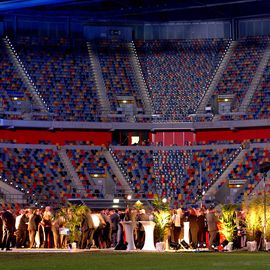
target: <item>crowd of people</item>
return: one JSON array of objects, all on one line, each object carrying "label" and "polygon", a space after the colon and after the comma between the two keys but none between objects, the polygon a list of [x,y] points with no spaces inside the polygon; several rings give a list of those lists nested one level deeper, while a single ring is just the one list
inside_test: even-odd
[{"label": "crowd of people", "polygon": [[[28,208],[22,209],[17,213],[7,208],[0,212],[0,240],[1,250],[14,248],[69,248],[72,242],[76,242],[78,247],[82,249],[90,248],[94,246],[100,249],[108,248],[121,249],[126,249],[127,245],[124,230],[123,221],[131,221],[133,225],[134,239],[136,248],[140,249],[144,246],[145,237],[144,228],[139,221],[155,221],[155,210],[151,210],[128,208],[124,210],[112,209],[106,209],[96,212],[92,212],[88,207],[84,206],[80,211],[74,212],[74,207],[68,207],[59,209],[54,211],[49,206],[44,209],[36,209]],[[180,208],[170,210],[170,220],[167,231],[167,237],[168,241],[172,246],[176,243],[180,245],[184,238],[184,222],[189,222],[189,239],[190,247],[195,248],[202,245],[212,250],[221,243],[224,239],[219,231],[219,225],[218,215],[215,208],[211,207],[207,209],[203,207],[197,209],[191,208],[184,210]],[[154,234],[155,242],[158,241],[157,232],[155,229]],[[240,241],[238,247],[242,247]],[[73,222],[77,219],[77,223]]]}]

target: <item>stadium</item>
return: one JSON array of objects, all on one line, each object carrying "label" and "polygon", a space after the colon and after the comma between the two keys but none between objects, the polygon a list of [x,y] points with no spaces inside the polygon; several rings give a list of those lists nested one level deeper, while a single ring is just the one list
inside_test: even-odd
[{"label": "stadium", "polygon": [[[119,241],[105,245],[95,240],[96,250],[86,254],[84,245],[83,252],[71,252],[66,244],[66,251],[73,254],[66,266],[61,264],[64,255],[56,252],[40,256],[37,247],[26,254],[17,252],[33,247],[29,226],[29,235],[18,248],[9,253],[0,253],[1,261],[7,269],[16,254],[28,266],[31,261],[58,256],[52,264],[61,269],[72,269],[81,261],[81,268],[91,260],[97,269],[106,260],[109,266],[120,260],[131,269],[148,267],[158,269],[179,267],[179,259],[186,269],[206,269],[210,267],[266,269],[270,262],[265,252],[249,253],[256,245],[254,250],[268,251],[270,247],[270,207],[270,181],[268,173],[270,169],[270,125],[270,4],[268,0],[204,0],[200,1],[192,0],[122,0],[12,0],[0,2],[0,95],[0,196],[2,219],[5,212],[12,212],[13,216],[26,215],[29,221],[36,209],[60,213],[81,210],[81,216],[87,216],[89,211],[107,216],[120,212],[132,222],[132,210],[143,215],[150,212],[157,228],[155,212],[168,211],[170,219],[181,208],[181,229],[184,234],[184,222],[192,223],[192,216],[197,220],[201,213],[212,213],[213,208],[222,225],[216,229],[220,243],[211,243],[211,229],[199,236],[191,230],[184,235],[166,225],[167,233],[172,241],[158,254],[138,251],[143,243],[135,241],[134,253],[110,253]],[[233,249],[246,252],[224,254],[224,241],[233,243]],[[44,237],[46,251],[53,247],[58,248],[52,232],[50,241]],[[227,236],[229,223],[233,225],[233,239]],[[211,251],[212,246],[217,253],[194,254],[194,251]],[[124,223],[125,242],[127,238],[128,225]],[[5,250],[17,245],[11,241]],[[132,250],[129,240],[125,249]],[[155,228],[154,243],[158,239]],[[146,226],[143,238],[146,244]],[[138,240],[141,232],[138,228]]]}]

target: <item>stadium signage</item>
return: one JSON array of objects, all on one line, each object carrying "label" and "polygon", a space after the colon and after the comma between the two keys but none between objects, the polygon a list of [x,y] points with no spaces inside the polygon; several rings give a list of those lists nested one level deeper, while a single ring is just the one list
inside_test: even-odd
[{"label": "stadium signage", "polygon": [[246,179],[232,179],[234,180],[229,180],[229,184],[232,185],[242,185],[246,183]]}]

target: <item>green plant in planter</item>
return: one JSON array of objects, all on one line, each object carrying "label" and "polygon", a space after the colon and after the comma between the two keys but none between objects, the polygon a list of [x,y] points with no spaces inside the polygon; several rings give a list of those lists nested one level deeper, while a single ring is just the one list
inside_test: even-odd
[{"label": "green plant in planter", "polygon": [[155,228],[156,232],[157,240],[159,242],[163,242],[167,239],[169,227],[170,221],[170,212],[167,210],[162,210],[154,212],[154,221],[156,224]]},{"label": "green plant in planter", "polygon": [[163,198],[164,199],[162,199],[156,195],[155,194],[154,199],[152,203],[155,209],[160,210],[164,210],[169,211],[169,204],[167,200]]},{"label": "green plant in planter", "polygon": [[169,230],[171,216],[169,210],[169,203],[166,201],[161,199],[157,196],[155,196],[153,203],[154,209],[155,207],[154,218],[154,222],[156,223],[155,230],[156,240],[160,242],[164,242],[167,238]]},{"label": "green plant in planter", "polygon": [[234,205],[223,205],[221,209],[222,211],[222,213],[220,219],[221,224],[222,222],[221,232],[229,242],[233,241],[235,231],[237,230],[236,218],[236,214],[235,209],[236,211],[236,206]]},{"label": "green plant in planter", "polygon": [[79,241],[81,234],[80,228],[82,220],[83,215],[88,211],[89,211],[89,208],[87,206],[83,205],[70,205],[69,204],[67,218],[68,216],[67,225],[66,223],[67,226],[70,230],[69,240],[71,243],[74,242],[79,242]]},{"label": "green plant in planter", "polygon": [[[252,198],[245,197],[244,201],[243,202],[242,207],[245,213],[246,224],[247,236],[248,240],[254,240],[257,232],[263,232],[264,230],[264,211],[266,210],[266,224],[268,225],[266,228],[266,237],[269,242],[270,238],[270,206],[269,208],[270,202],[270,198],[268,194],[267,194],[265,200],[266,198],[266,204],[265,206],[264,203],[264,196],[255,196]],[[266,209],[264,209],[264,208],[266,205]]]}]

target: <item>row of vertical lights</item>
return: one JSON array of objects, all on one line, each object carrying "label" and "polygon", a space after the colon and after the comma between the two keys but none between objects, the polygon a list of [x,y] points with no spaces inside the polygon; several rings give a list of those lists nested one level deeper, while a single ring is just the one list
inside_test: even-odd
[{"label": "row of vertical lights", "polygon": [[113,148],[109,148],[109,150],[112,156],[116,162],[122,173],[124,175],[128,182],[131,186],[133,188],[132,182],[127,174],[123,168],[123,167],[114,153],[112,149]]},{"label": "row of vertical lights", "polygon": [[[13,181],[10,181],[6,178],[2,178],[4,177],[0,175],[0,181],[3,181],[4,183],[9,185],[21,192],[25,193],[26,195],[30,195],[30,192],[29,190],[24,189],[24,188],[19,186],[19,185],[14,183]],[[31,196],[35,198],[35,194],[33,193],[32,192]],[[36,207],[38,204],[38,202],[36,201],[34,203]],[[43,207],[42,205],[41,207]]]},{"label": "row of vertical lights", "polygon": [[228,167],[231,163],[239,154],[242,150],[243,148],[242,144],[235,152],[227,161],[225,165],[224,165],[210,182],[210,185],[208,187],[204,187],[204,189],[202,189],[202,194],[203,196],[206,192],[206,191],[210,189],[210,188],[222,174]]},{"label": "row of vertical lights", "polygon": [[[140,63],[139,58],[137,54],[137,52],[133,41],[131,42],[133,51],[136,57],[137,63],[138,61],[139,70],[141,77],[142,78],[146,89],[148,90],[146,82],[144,78],[144,76],[140,67]],[[146,91],[148,101],[149,101],[152,107],[153,107],[150,96],[149,91]]]},{"label": "row of vertical lights", "polygon": [[45,102],[39,91],[34,84],[28,72],[25,68],[20,58],[12,44],[7,35],[4,40],[6,41],[13,54],[27,77],[27,78],[30,82],[35,91],[39,97],[42,101],[47,110],[49,111],[49,108]]}]

